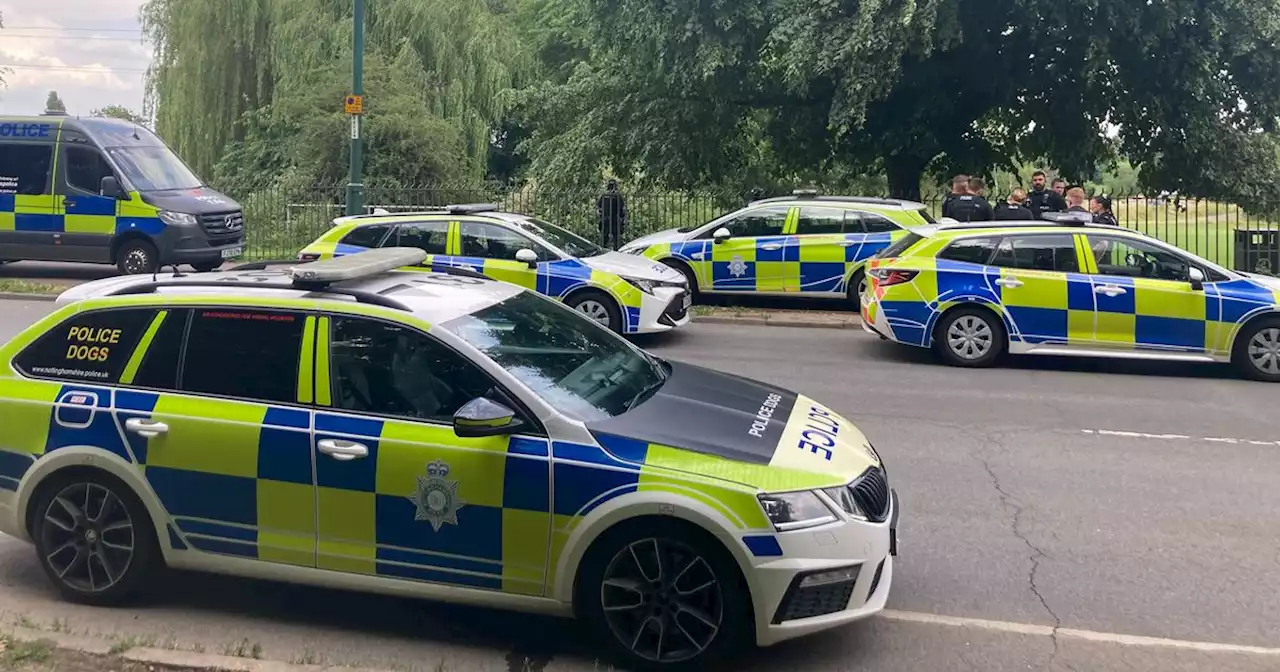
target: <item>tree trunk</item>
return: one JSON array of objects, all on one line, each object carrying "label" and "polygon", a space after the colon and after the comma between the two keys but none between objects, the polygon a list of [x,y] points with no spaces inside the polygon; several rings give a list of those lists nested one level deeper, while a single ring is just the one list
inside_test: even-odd
[{"label": "tree trunk", "polygon": [[884,162],[890,193],[890,197],[916,201],[921,199],[921,177],[930,159],[898,154],[884,157]]}]

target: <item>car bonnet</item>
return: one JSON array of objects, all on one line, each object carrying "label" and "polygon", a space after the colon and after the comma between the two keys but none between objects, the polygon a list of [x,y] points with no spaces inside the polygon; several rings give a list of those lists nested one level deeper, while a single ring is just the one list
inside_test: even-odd
[{"label": "car bonnet", "polygon": [[[805,472],[820,476],[826,487],[849,482],[881,461],[864,436],[851,422],[808,397],[769,384],[684,363],[672,362],[672,373],[658,393],[634,409],[615,417],[587,423],[587,427],[606,448],[617,438],[671,448],[752,465]],[[720,460],[706,460],[707,469],[698,469],[699,460],[683,460],[682,468],[712,477],[726,473]]]},{"label": "car bonnet", "polygon": [[611,273],[624,277],[663,282],[678,283],[685,282],[684,276],[678,271],[667,265],[653,261],[647,258],[614,252],[607,253],[590,257],[582,258],[581,261],[594,269]]}]

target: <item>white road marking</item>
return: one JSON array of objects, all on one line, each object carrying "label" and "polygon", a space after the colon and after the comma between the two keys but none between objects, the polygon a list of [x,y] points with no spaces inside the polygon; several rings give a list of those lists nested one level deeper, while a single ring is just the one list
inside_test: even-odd
[{"label": "white road marking", "polygon": [[1081,429],[1082,433],[1093,435],[1165,440],[1180,440],[1201,441],[1234,445],[1280,446],[1280,440],[1264,440],[1216,437],[1195,437],[1187,435],[1173,434],[1157,434],[1127,431],[1096,429]]},{"label": "white road marking", "polygon": [[[1129,647],[1148,648],[1167,648],[1193,650],[1198,652],[1254,655],[1280,658],[1280,648],[1159,638],[1065,628],[1058,628],[1057,633],[1058,638],[1077,639]],[[879,615],[886,620],[958,628],[971,628],[1008,633],[1049,637],[1054,634],[1054,629],[1050,626],[962,617],[946,616],[915,612],[885,610]]]}]

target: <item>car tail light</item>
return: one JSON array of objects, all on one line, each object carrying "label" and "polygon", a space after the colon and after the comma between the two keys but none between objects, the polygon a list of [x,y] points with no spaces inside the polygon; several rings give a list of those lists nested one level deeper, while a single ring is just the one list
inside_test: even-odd
[{"label": "car tail light", "polygon": [[299,253],[297,258],[301,261],[314,261],[320,259],[320,254],[316,253]]},{"label": "car tail light", "polygon": [[883,287],[906,283],[911,281],[918,275],[918,271],[912,270],[878,269],[876,272],[878,285]]}]

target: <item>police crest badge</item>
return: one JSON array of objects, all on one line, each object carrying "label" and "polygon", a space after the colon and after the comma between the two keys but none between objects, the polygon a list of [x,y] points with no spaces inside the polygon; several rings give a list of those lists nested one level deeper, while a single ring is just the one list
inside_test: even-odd
[{"label": "police crest badge", "polygon": [[457,495],[458,481],[448,478],[450,470],[449,465],[436,459],[425,467],[425,475],[418,476],[415,492],[408,499],[416,506],[415,521],[428,521],[436,532],[445,524],[458,525],[457,511],[466,503]]},{"label": "police crest badge", "polygon": [[734,255],[728,266],[728,269],[731,275],[735,277],[740,277],[744,276],[747,270],[747,266],[741,255]]}]

